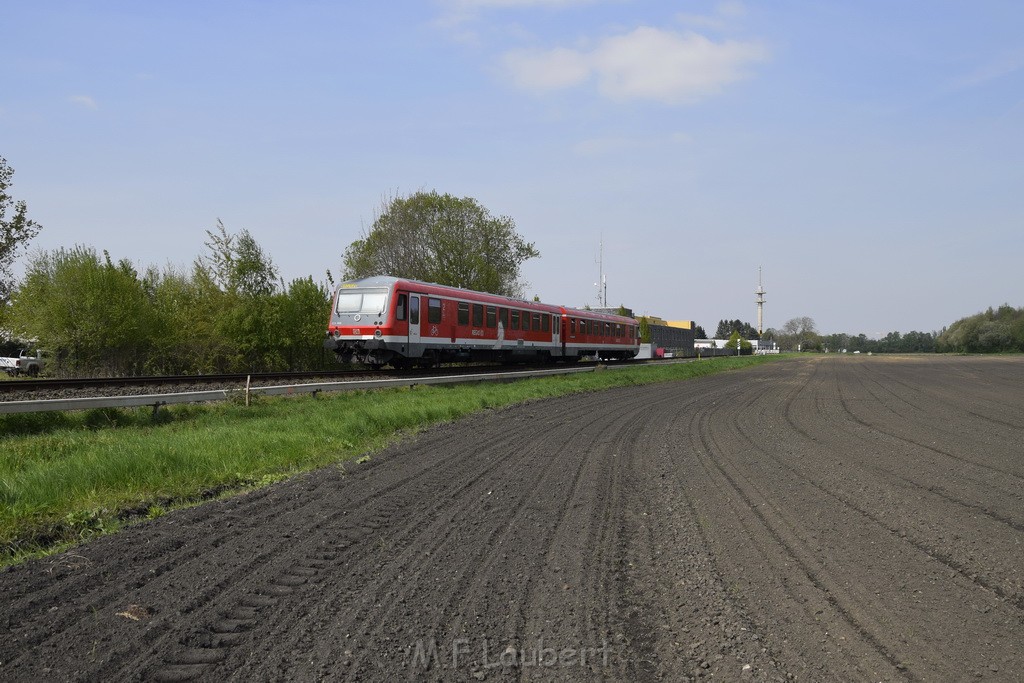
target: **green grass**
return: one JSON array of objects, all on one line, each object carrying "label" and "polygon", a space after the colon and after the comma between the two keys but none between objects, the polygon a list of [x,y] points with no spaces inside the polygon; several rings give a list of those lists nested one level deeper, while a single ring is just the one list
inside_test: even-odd
[{"label": "green grass", "polygon": [[170,509],[260,486],[325,465],[363,458],[406,433],[482,410],[537,399],[620,386],[679,380],[762,363],[771,357],[715,358],[694,363],[653,365],[513,382],[328,394],[317,397],[261,398],[249,407],[232,402],[162,407],[155,420],[150,408],[116,409],[0,416],[0,566],[50,552],[114,530],[129,521],[159,516]]}]

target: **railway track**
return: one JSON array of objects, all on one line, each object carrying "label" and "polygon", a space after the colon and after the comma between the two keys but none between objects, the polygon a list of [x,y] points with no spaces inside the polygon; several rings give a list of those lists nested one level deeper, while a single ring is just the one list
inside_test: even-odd
[{"label": "railway track", "polygon": [[[123,377],[97,377],[30,379],[16,379],[0,382],[0,400],[9,400],[4,395],[8,393],[60,390],[176,386],[184,385],[235,386],[249,382],[253,385],[278,384],[286,382],[360,380],[364,379],[409,378],[482,373],[516,372],[526,367],[544,367],[540,365],[525,365],[476,364],[472,365],[448,365],[436,368],[407,370],[387,369],[372,371],[363,369],[354,370],[291,372],[240,373]],[[634,359],[627,361],[613,361],[614,365],[668,362],[678,359]]]},{"label": "railway track", "polygon": [[[217,400],[216,396],[240,390],[274,394],[308,393],[325,387],[352,384],[353,388],[390,385],[397,386],[428,382],[458,382],[460,377],[480,376],[495,380],[495,375],[534,374],[546,366],[468,365],[427,369],[376,371],[357,370],[307,373],[269,373],[119,378],[89,378],[34,380],[17,380],[0,383],[0,413],[77,409],[81,407],[101,407],[147,405],[161,405],[166,403]],[[588,364],[581,364],[578,369],[585,370]],[[633,364],[650,361],[628,361]]]},{"label": "railway track", "polygon": [[[252,373],[238,373],[195,375],[180,375],[125,377],[91,377],[35,379],[18,379],[0,382],[0,396],[6,393],[12,392],[119,387],[155,387],[171,385],[194,385],[205,384],[214,385],[243,383],[247,381],[261,382],[301,381],[306,379],[325,378],[336,380],[352,377],[366,376],[367,372],[358,370],[342,370],[338,371]],[[381,371],[380,375],[386,375],[388,371]]]},{"label": "railway track", "polygon": [[205,386],[209,388],[234,387],[248,383],[254,386],[294,382],[299,383],[310,381],[338,381],[370,379],[407,378],[468,374],[483,372],[513,372],[522,366],[473,365],[409,370],[347,370],[300,372],[235,373],[196,375],[141,376],[137,377],[95,377],[36,379],[19,379],[0,382],[0,400],[12,400],[6,395],[16,393],[47,392],[59,392],[83,390],[119,390],[145,388]]}]

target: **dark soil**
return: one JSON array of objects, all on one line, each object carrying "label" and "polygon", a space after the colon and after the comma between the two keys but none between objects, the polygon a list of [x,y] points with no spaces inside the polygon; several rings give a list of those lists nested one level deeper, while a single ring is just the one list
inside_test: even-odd
[{"label": "dark soil", "polygon": [[328,468],[260,491],[164,516],[65,553],[0,571],[0,680],[489,680],[865,680],[1020,680],[1024,665],[1024,358],[946,358],[820,357],[779,362],[691,381],[549,400],[480,415],[422,433],[363,464]]}]

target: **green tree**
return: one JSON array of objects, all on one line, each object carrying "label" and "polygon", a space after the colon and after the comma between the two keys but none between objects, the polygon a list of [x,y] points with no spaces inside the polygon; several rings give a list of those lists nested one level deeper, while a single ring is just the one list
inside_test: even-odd
[{"label": "green tree", "polygon": [[41,229],[40,225],[27,217],[27,203],[23,200],[17,201],[8,193],[13,181],[14,169],[8,166],[6,159],[0,156],[0,305],[7,303],[14,287],[12,268],[15,261]]},{"label": "green tree", "polygon": [[813,318],[805,316],[791,319],[785,323],[781,329],[766,331],[765,337],[777,341],[781,348],[787,350],[808,350],[821,348],[822,342],[818,334]]},{"label": "green tree", "polygon": [[154,374],[205,374],[230,370],[235,355],[231,341],[221,333],[218,322],[227,305],[228,297],[210,278],[209,271],[195,266],[190,274],[168,266],[163,272],[151,267],[144,278],[144,286],[153,308],[157,313],[157,321],[154,328],[153,352],[148,360],[146,372]]},{"label": "green tree", "polygon": [[639,331],[641,343],[651,343],[651,329],[650,322],[647,316],[642,316],[639,320]]},{"label": "green tree", "polygon": [[271,259],[247,229],[233,235],[218,218],[216,230],[207,230],[206,252],[194,262],[194,274],[204,298],[203,310],[212,316],[210,322],[217,345],[214,368],[220,372],[234,371],[281,370],[286,366],[283,350],[285,334],[277,295],[280,290],[278,272]]},{"label": "green tree", "polygon": [[752,345],[750,341],[742,338],[738,330],[734,330],[730,335],[728,340],[726,343],[724,348],[735,350],[739,344],[741,352],[748,352],[752,351]]},{"label": "green tree", "polygon": [[105,251],[102,260],[93,248],[78,246],[38,254],[30,260],[24,280],[12,296],[12,320],[16,321],[15,332],[25,337],[36,339],[53,353],[56,365],[52,370],[58,374],[102,374],[125,375],[138,373],[145,363],[152,346],[152,331],[157,327],[154,309],[133,266],[126,259],[114,264]]},{"label": "green tree", "polygon": [[730,337],[733,331],[738,331],[741,337],[748,339],[758,339],[759,336],[756,330],[750,323],[744,322],[738,319],[733,320],[720,320],[716,332],[716,338],[721,339],[726,339]]},{"label": "green tree", "polygon": [[396,197],[383,204],[369,231],[348,247],[343,257],[344,278],[351,279],[380,275],[391,275],[522,298],[526,284],[520,280],[520,268],[525,261],[540,256],[534,245],[527,242],[516,232],[514,221],[506,216],[495,217],[474,199],[421,191],[406,197]]},{"label": "green tree", "polygon": [[[329,354],[324,353],[323,340],[330,304],[330,293],[325,286],[314,282],[312,276],[292,281],[279,299],[280,317],[283,332],[282,345],[282,353],[290,370],[309,370],[322,367]],[[333,352],[328,358],[333,362]]]},{"label": "green tree", "polygon": [[271,259],[248,231],[244,229],[239,233],[233,234],[228,232],[222,221],[218,218],[216,230],[206,230],[208,239],[204,244],[207,248],[207,253],[199,257],[197,265],[207,271],[211,280],[224,291],[234,294],[249,296],[265,296],[273,294],[278,289],[278,272]]},{"label": "green tree", "polygon": [[942,351],[985,353],[1015,351],[1024,351],[1024,308],[1020,309],[1005,304],[997,309],[990,308],[984,312],[958,320],[952,324],[940,334],[936,340],[936,349]]}]

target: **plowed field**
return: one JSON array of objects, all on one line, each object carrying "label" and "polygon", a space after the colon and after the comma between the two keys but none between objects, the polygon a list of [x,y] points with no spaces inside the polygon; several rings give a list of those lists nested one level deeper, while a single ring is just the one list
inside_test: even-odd
[{"label": "plowed field", "polygon": [[7,680],[429,680],[674,681],[712,677],[718,680],[1020,680],[1024,675],[1024,358],[828,357],[788,360],[690,381],[548,400],[488,413],[420,433],[363,465],[328,468],[257,492],[170,514],[68,552],[0,572],[0,678]]}]

